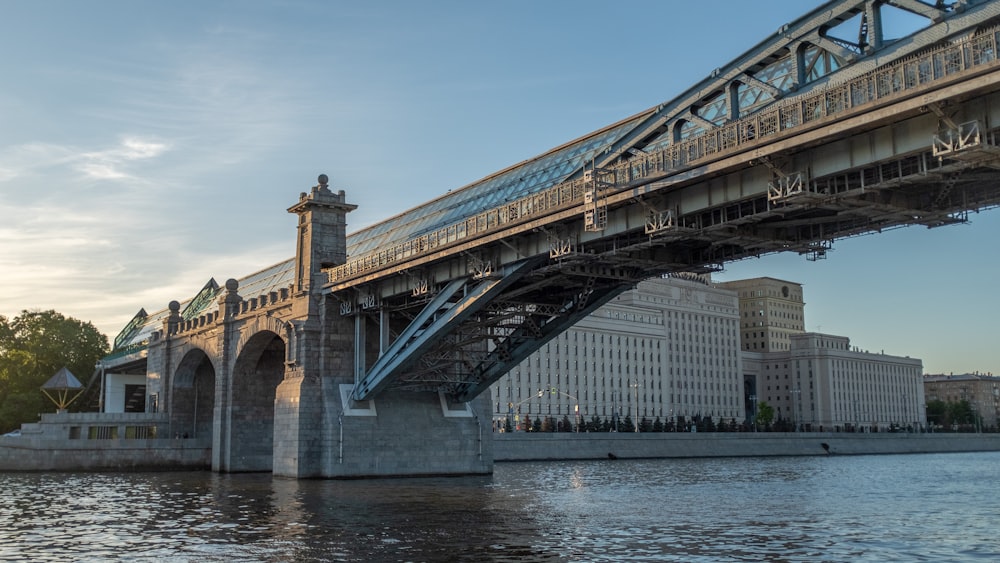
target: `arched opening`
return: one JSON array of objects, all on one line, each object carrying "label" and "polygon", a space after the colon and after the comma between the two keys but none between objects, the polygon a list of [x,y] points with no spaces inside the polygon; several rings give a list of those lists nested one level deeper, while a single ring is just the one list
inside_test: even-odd
[{"label": "arched opening", "polygon": [[230,471],[272,471],[273,465],[274,408],[276,391],[284,376],[285,342],[276,333],[265,331],[254,335],[246,344],[238,357],[233,371],[230,419],[229,423],[231,451]]},{"label": "arched opening", "polygon": [[174,437],[211,441],[213,429],[216,379],[215,369],[207,355],[202,350],[192,350],[186,354],[180,363],[174,377],[172,393],[171,428]]}]

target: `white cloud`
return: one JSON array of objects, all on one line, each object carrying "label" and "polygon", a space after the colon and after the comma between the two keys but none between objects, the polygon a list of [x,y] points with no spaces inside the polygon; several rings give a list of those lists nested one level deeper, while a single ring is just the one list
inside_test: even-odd
[{"label": "white cloud", "polygon": [[123,136],[116,145],[98,150],[85,150],[75,146],[36,142],[28,143],[8,148],[0,152],[0,182],[8,182],[15,179],[48,173],[57,173],[59,168],[68,168],[82,174],[82,179],[97,180],[117,180],[129,178],[133,176],[128,170],[129,163],[153,159],[170,150],[171,145],[161,140],[131,136]]},{"label": "white cloud", "polygon": [[123,137],[117,146],[105,150],[83,153],[79,155],[75,168],[90,178],[101,180],[115,180],[132,178],[135,176],[125,171],[129,163],[136,161],[154,159],[170,149],[170,144],[153,140],[146,140],[135,137]]}]

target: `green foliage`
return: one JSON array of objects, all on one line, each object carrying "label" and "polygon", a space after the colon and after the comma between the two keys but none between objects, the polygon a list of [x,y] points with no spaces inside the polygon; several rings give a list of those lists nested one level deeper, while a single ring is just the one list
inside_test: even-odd
[{"label": "green foliage", "polygon": [[589,421],[586,422],[585,429],[588,432],[598,432],[602,430],[602,423],[601,418],[597,415],[592,415]]},{"label": "green foliage", "polygon": [[542,430],[542,422],[540,418],[536,417],[532,423],[531,424],[531,431],[534,432],[541,432]]},{"label": "green foliage", "polygon": [[717,427],[713,420],[711,416],[703,418],[700,422],[699,427],[699,431],[706,432],[715,432],[717,429]]},{"label": "green foliage", "polygon": [[757,408],[756,424],[760,427],[766,428],[773,422],[775,413],[773,407],[763,401],[758,403]]},{"label": "green foliage", "polygon": [[94,371],[95,362],[108,352],[108,340],[92,325],[51,311],[24,311],[13,320],[0,315],[0,433],[19,427],[21,423],[35,421],[40,412],[54,412],[55,408],[41,393],[40,387],[62,367],[66,367],[84,383]]},{"label": "green foliage", "polygon": [[664,432],[664,426],[658,415],[654,421],[652,425],[651,432]]},{"label": "green foliage", "polygon": [[947,403],[938,399],[937,399],[926,402],[926,415],[929,425],[936,426],[949,426]]},{"label": "green foliage", "polygon": [[513,426],[511,420],[509,416],[505,418],[504,425],[504,432],[513,432]]},{"label": "green foliage", "polygon": [[562,419],[560,420],[558,430],[561,432],[572,432],[575,430],[573,422],[569,419],[568,415],[564,415]]},{"label": "green foliage", "polygon": [[546,416],[542,422],[541,432],[555,432],[557,429],[557,423],[555,418],[551,416]]},{"label": "green foliage", "polygon": [[603,432],[608,432],[612,430],[612,423],[611,421],[607,419],[603,419],[600,423],[600,431]]},{"label": "green foliage", "polygon": [[970,431],[977,423],[978,416],[972,404],[966,399],[946,402],[937,399],[926,402],[926,415],[929,424],[943,429],[947,431],[951,430]]},{"label": "green foliage", "polygon": [[626,414],[623,420],[620,421],[618,431],[621,432],[635,432],[635,426],[631,418],[630,414]]}]

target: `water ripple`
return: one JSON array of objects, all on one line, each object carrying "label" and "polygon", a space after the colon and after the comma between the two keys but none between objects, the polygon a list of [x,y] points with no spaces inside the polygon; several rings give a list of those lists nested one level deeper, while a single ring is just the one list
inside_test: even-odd
[{"label": "water ripple", "polygon": [[992,489],[1000,474],[1000,453],[899,456],[612,461],[498,464],[492,477],[355,481],[300,481],[261,475],[219,475],[208,473],[47,474],[0,474],[0,561],[85,561],[173,562],[381,561],[558,562],[665,561],[706,562],[1000,561],[1000,547],[993,531],[995,512]]}]

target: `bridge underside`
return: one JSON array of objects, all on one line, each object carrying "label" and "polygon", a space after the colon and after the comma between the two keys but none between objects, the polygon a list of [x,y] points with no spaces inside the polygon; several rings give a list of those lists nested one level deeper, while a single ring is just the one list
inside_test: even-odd
[{"label": "bridge underside", "polygon": [[[433,292],[420,282],[406,294],[382,281],[369,287],[383,289],[372,310],[358,315],[381,326],[390,345],[368,350],[366,369],[358,373],[355,399],[372,398],[385,389],[437,390],[460,402],[473,398],[555,336],[637,282],[660,274],[718,272],[726,262],[778,252],[797,252],[812,260],[823,259],[835,240],[910,225],[936,227],[967,222],[967,213],[1000,205],[1000,149],[995,141],[999,131],[982,129],[973,121],[935,138],[939,118],[926,111],[910,118],[909,125],[925,132],[917,150],[889,151],[879,144],[887,142],[905,149],[914,135],[895,136],[878,127],[851,137],[746,161],[732,169],[708,167],[688,181],[667,178],[628,189],[607,190],[605,228],[596,234],[579,228],[586,206],[565,212],[561,220],[499,236],[474,251],[458,253],[450,265],[432,275],[452,278]],[[826,152],[841,160],[831,173],[811,177]],[[427,275],[428,268],[405,272],[403,281]],[[1000,107],[995,96],[972,104],[979,107]],[[869,146],[866,158],[858,158],[857,146]]]}]

